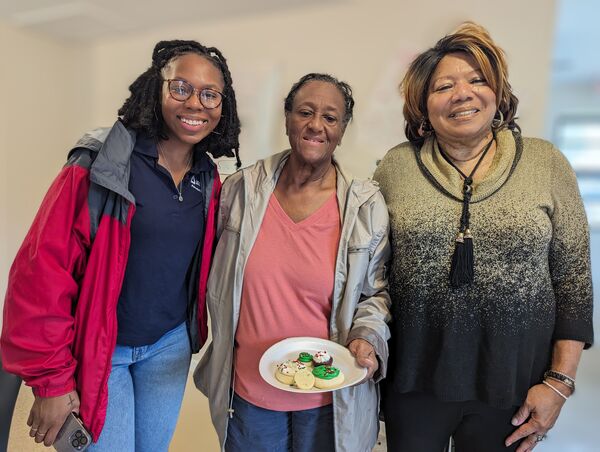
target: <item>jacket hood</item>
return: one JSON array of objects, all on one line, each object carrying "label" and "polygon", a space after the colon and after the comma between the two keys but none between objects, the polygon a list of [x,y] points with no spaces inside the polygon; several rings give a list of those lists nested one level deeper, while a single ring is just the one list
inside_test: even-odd
[{"label": "jacket hood", "polygon": [[135,198],[128,188],[130,165],[130,157],[136,141],[136,132],[126,128],[118,119],[112,127],[94,129],[82,136],[68,154],[70,158],[77,150],[85,149],[95,153],[94,160],[90,169],[90,181],[117,193],[134,204]]}]

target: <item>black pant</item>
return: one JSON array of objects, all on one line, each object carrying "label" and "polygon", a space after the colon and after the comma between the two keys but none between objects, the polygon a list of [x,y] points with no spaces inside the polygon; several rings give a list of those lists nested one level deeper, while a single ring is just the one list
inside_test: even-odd
[{"label": "black pant", "polygon": [[383,402],[388,452],[443,452],[449,442],[449,437],[453,437],[456,452],[504,452],[515,451],[518,446],[518,442],[507,448],[504,444],[505,439],[516,429],[511,423],[511,419],[518,407],[507,409],[497,409],[478,401],[454,402],[443,402],[428,394],[415,392],[402,394],[394,392],[389,385],[385,391]]},{"label": "black pant", "polygon": [[21,382],[19,378],[13,375],[7,373],[2,370],[2,364],[0,360],[0,452],[6,451],[13,412],[15,404],[18,394]]}]

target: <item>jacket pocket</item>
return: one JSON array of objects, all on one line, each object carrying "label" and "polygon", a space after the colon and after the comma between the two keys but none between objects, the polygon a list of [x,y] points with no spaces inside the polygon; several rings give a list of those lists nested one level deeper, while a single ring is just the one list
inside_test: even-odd
[{"label": "jacket pocket", "polygon": [[369,246],[367,245],[357,245],[353,246],[349,246],[348,249],[348,254],[355,253],[369,253]]},{"label": "jacket pocket", "polygon": [[358,245],[349,245],[347,253],[347,268],[346,289],[347,293],[352,293],[352,298],[356,303],[360,299],[360,295],[362,291],[363,283],[368,270],[369,264],[371,258],[370,253],[370,249],[368,244],[360,244]]}]

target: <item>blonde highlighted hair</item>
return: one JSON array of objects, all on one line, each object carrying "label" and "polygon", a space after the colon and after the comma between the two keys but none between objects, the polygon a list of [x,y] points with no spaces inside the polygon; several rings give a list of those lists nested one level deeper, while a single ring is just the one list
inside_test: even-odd
[{"label": "blonde highlighted hair", "polygon": [[508,71],[504,51],[494,42],[485,28],[473,22],[465,22],[452,33],[439,40],[433,47],[417,56],[410,65],[400,85],[400,89],[405,101],[403,109],[405,121],[405,135],[414,144],[421,145],[428,133],[433,131],[423,126],[428,123],[427,102],[431,78],[438,64],[445,55],[452,53],[464,53],[470,56],[475,60],[488,84],[496,96],[497,109],[500,113],[500,121],[495,121],[494,129],[508,128],[520,130],[515,121],[518,101],[508,81]]}]

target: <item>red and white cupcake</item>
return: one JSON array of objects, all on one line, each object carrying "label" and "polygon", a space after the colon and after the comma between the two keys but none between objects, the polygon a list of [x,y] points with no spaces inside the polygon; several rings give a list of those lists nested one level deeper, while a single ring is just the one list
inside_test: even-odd
[{"label": "red and white cupcake", "polygon": [[327,366],[331,366],[333,362],[333,358],[332,357],[328,352],[323,350],[324,351],[317,351],[313,356],[313,366],[316,367],[325,365]]}]

